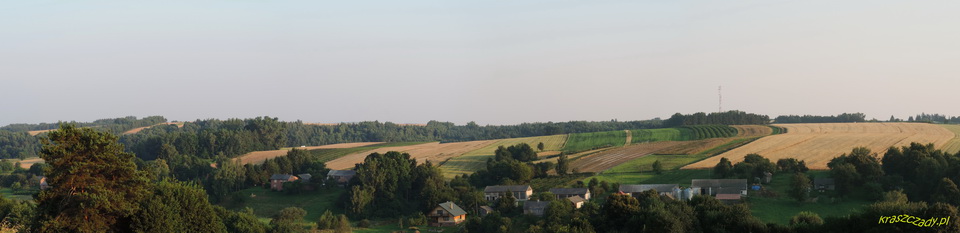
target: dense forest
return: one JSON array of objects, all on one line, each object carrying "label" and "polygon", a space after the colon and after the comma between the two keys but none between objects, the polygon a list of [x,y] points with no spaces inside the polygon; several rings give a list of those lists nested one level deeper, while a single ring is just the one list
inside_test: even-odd
[{"label": "dense forest", "polygon": [[164,117],[158,116],[145,117],[141,119],[131,116],[127,117],[97,120],[93,122],[85,123],[70,122],[31,124],[13,124],[6,126],[0,128],[0,159],[17,158],[21,159],[31,157],[36,157],[40,148],[40,144],[38,138],[29,134],[29,131],[49,130],[58,128],[61,123],[71,124],[80,127],[87,127],[115,134],[120,134],[131,129],[159,124],[167,121]]},{"label": "dense forest", "polygon": [[674,127],[688,125],[760,125],[769,124],[770,120],[768,116],[743,112],[741,111],[729,111],[725,112],[716,112],[707,114],[702,112],[686,115],[679,113],[674,114],[668,119],[663,122],[664,127]]},{"label": "dense forest", "polygon": [[801,116],[795,115],[784,115],[776,117],[774,120],[775,123],[829,123],[852,122],[867,122],[865,114],[861,113],[844,113],[834,116],[823,116],[805,115]]}]

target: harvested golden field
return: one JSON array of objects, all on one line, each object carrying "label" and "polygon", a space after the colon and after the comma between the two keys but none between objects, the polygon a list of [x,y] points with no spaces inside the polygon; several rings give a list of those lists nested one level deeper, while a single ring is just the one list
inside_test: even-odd
[{"label": "harvested golden field", "polygon": [[27,158],[23,160],[20,160],[20,167],[27,169],[29,169],[33,164],[40,163],[44,163],[44,160],[38,157],[35,157],[31,158]]},{"label": "harvested golden field", "polygon": [[559,154],[566,142],[568,135],[564,134],[562,135],[557,135],[533,137],[515,138],[496,140],[492,143],[482,148],[465,153],[461,156],[455,157],[446,162],[440,167],[446,177],[451,178],[458,175],[466,174],[470,174],[480,169],[485,168],[487,159],[492,157],[495,153],[495,150],[500,146],[506,147],[523,143],[527,143],[537,151],[536,145],[544,142],[544,151],[538,153],[538,157],[542,157]]},{"label": "harvested golden field", "polygon": [[154,125],[142,127],[135,128],[122,133],[125,135],[128,134],[132,134],[137,133],[145,129],[160,125],[176,125],[181,128],[183,127],[184,123],[185,122],[164,122],[166,123],[162,123]]},{"label": "harvested golden field", "polygon": [[384,153],[390,151],[396,151],[409,153],[413,159],[417,159],[418,162],[430,161],[435,164],[437,164],[450,158],[460,156],[468,152],[483,148],[498,141],[496,140],[486,140],[484,141],[474,141],[450,143],[443,143],[435,142],[408,146],[388,147],[380,148],[373,150],[355,153],[344,156],[326,163],[327,168],[334,169],[348,169],[353,168],[355,164],[363,162],[367,155],[375,152],[380,153]]},{"label": "harvested golden field", "polygon": [[[263,163],[267,159],[271,159],[277,157],[286,155],[292,148],[283,148],[285,149],[266,151],[259,151],[251,152],[235,158],[236,160],[240,160],[240,163],[243,164],[253,163],[258,164]],[[360,142],[356,143],[343,143],[318,146],[300,147],[296,149],[305,149],[307,150],[320,149],[351,148],[372,145],[379,144],[383,142]]]},{"label": "harvested golden field", "polygon": [[770,135],[773,133],[773,129],[767,126],[763,125],[731,125],[731,127],[736,128],[738,132],[737,136],[745,137],[764,136]]},{"label": "harvested golden field", "polygon": [[686,143],[679,141],[659,141],[661,142],[640,143],[618,148],[611,149],[601,152],[585,156],[571,162],[571,168],[577,169],[580,172],[599,172],[643,156],[659,152],[664,149]]},{"label": "harvested golden field", "polygon": [[811,169],[827,169],[826,165],[829,160],[842,154],[850,152],[854,147],[865,147],[876,153],[882,153],[891,146],[905,146],[912,142],[933,143],[941,147],[955,137],[954,133],[938,125],[919,123],[824,123],[822,124],[780,124],[774,125],[788,129],[787,133],[763,137],[753,142],[699,162],[683,167],[687,169],[713,168],[724,156],[734,163],[741,162],[746,154],[754,153],[759,154],[773,161],[783,158],[794,158],[806,161],[807,166]]},{"label": "harvested golden field", "polygon": [[55,130],[57,129],[49,129],[47,130],[42,130],[28,131],[28,134],[32,136],[35,136],[40,134],[43,133]]}]

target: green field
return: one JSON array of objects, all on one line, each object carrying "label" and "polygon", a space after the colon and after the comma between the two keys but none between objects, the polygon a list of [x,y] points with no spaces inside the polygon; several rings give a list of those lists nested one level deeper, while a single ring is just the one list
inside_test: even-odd
[{"label": "green field", "polygon": [[942,150],[949,153],[955,153],[960,152],[960,125],[955,125],[950,124],[946,125],[940,125],[943,127],[955,133],[955,137],[949,141],[944,145],[943,144]]},{"label": "green field", "polygon": [[308,212],[305,218],[305,223],[314,224],[319,217],[328,209],[335,213],[342,213],[341,210],[335,209],[334,204],[345,190],[339,188],[331,189],[323,189],[312,191],[307,191],[301,194],[293,195],[262,188],[260,187],[255,187],[238,191],[236,197],[240,197],[241,200],[233,200],[223,206],[232,210],[242,210],[246,207],[250,207],[254,210],[254,214],[263,221],[269,221],[270,218],[284,208],[289,207],[297,207],[302,208]]},{"label": "green field", "polygon": [[19,200],[23,201],[28,200],[33,200],[33,197],[30,195],[25,195],[13,194],[13,190],[9,188],[0,188],[0,195],[1,195],[5,198],[13,200]]},{"label": "green field", "polygon": [[655,161],[659,160],[663,166],[664,171],[669,170],[676,169],[683,166],[703,159],[709,157],[705,155],[647,155],[616,166],[605,171],[602,173],[629,173],[652,172],[652,165]]},{"label": "green field", "polygon": [[[445,177],[450,178],[459,175],[466,174],[470,174],[479,170],[485,168],[487,159],[492,157],[499,146],[510,146],[522,143],[526,143],[532,146],[535,151],[538,143],[543,142],[545,147],[543,151],[557,151],[562,149],[567,140],[567,135],[553,135],[548,136],[517,138],[499,140],[492,144],[476,150],[468,152],[460,156],[452,158],[442,164],[440,167]],[[623,145],[624,138],[621,142]]]},{"label": "green field", "polygon": [[660,129],[648,129],[630,130],[632,136],[631,143],[653,142],[658,141],[681,141],[692,140],[694,139],[694,135],[692,130],[687,128],[662,128]]},{"label": "green field", "polygon": [[[370,228],[356,228],[352,229],[352,232],[369,233],[389,233],[401,231],[404,232],[414,232],[406,227],[402,229],[395,223],[384,225],[374,226]],[[422,226],[418,226],[419,232],[438,232],[436,231],[429,231],[430,229],[441,230],[444,232],[452,233],[458,231],[459,227],[436,227]]]},{"label": "green field", "polygon": [[[851,195],[852,197],[842,200],[837,199],[833,202],[828,195],[821,195],[819,201],[815,203],[801,203],[789,197],[788,192],[792,174],[776,174],[770,184],[764,187],[775,192],[780,196],[776,197],[761,197],[751,190],[748,202],[753,215],[766,222],[788,225],[790,218],[802,211],[807,211],[817,213],[821,218],[832,217],[838,217],[850,214],[872,203],[861,197],[864,195]],[[829,171],[810,171],[806,174],[816,177],[828,177]],[[819,194],[815,192],[810,195],[815,196]]]},{"label": "green field", "polygon": [[626,132],[621,130],[622,131],[612,131],[588,133],[582,133],[570,134],[565,146],[563,148],[564,153],[573,153],[606,147],[615,147],[624,146],[626,139]]},{"label": "green field", "polygon": [[705,139],[710,138],[731,137],[735,136],[739,133],[737,129],[729,126],[723,125],[695,125],[691,126],[684,126],[682,127],[691,130],[693,135],[693,139]]},{"label": "green field", "polygon": [[376,149],[384,147],[407,146],[428,143],[426,142],[391,142],[387,143],[384,143],[352,148],[321,149],[308,150],[310,153],[316,156],[321,162],[325,162],[333,160],[344,156],[353,153],[367,151]]}]

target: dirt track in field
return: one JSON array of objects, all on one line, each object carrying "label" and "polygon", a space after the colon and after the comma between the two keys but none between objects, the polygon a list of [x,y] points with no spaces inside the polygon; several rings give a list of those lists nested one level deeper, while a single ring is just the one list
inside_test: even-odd
[{"label": "dirt track in field", "polygon": [[475,141],[448,143],[441,143],[437,142],[407,146],[389,147],[380,148],[373,150],[350,154],[334,160],[327,162],[326,166],[331,169],[346,169],[353,168],[355,164],[363,162],[367,155],[375,152],[380,153],[385,153],[389,151],[396,151],[409,153],[419,163],[430,160],[433,164],[437,165],[441,162],[453,157],[459,156],[471,151],[477,150],[497,141],[498,140],[486,140],[482,141]]},{"label": "dirt track in field", "polygon": [[909,145],[910,142],[931,143],[941,147],[956,135],[944,128],[937,125],[921,123],[825,123],[823,124],[780,124],[774,125],[788,129],[787,133],[764,137],[748,144],[696,163],[683,167],[687,169],[710,168],[716,165],[720,159],[725,157],[734,163],[740,162],[746,154],[757,153],[773,161],[783,158],[794,158],[806,161],[807,166],[811,169],[827,169],[826,163],[833,158],[849,152],[856,147],[865,147],[876,153],[881,154],[889,147]]}]

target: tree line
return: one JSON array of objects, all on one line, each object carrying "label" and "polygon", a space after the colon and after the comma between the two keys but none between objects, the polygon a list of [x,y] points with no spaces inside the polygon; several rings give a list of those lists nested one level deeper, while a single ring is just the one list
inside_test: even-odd
[{"label": "tree line", "polygon": [[728,111],[726,112],[717,112],[706,114],[708,113],[701,112],[685,115],[686,114],[677,113],[673,115],[662,123],[666,127],[674,127],[688,125],[759,125],[770,124],[769,116],[743,112],[744,111]]},{"label": "tree line", "polygon": [[49,130],[58,128],[60,124],[71,124],[80,127],[90,127],[99,130],[116,134],[119,134],[135,128],[153,125],[166,122],[166,118],[159,116],[152,116],[139,119],[133,116],[120,118],[102,119],[87,123],[69,122],[30,124],[13,124],[0,127],[0,158],[17,158],[21,159],[31,157],[36,157],[40,149],[40,140],[36,137],[29,134],[28,131],[45,130]]},{"label": "tree line", "polygon": [[796,115],[785,115],[779,116],[774,119],[774,122],[779,123],[831,123],[854,122],[867,122],[865,114],[861,113],[844,113],[834,116],[827,116],[803,115],[802,116]]}]

